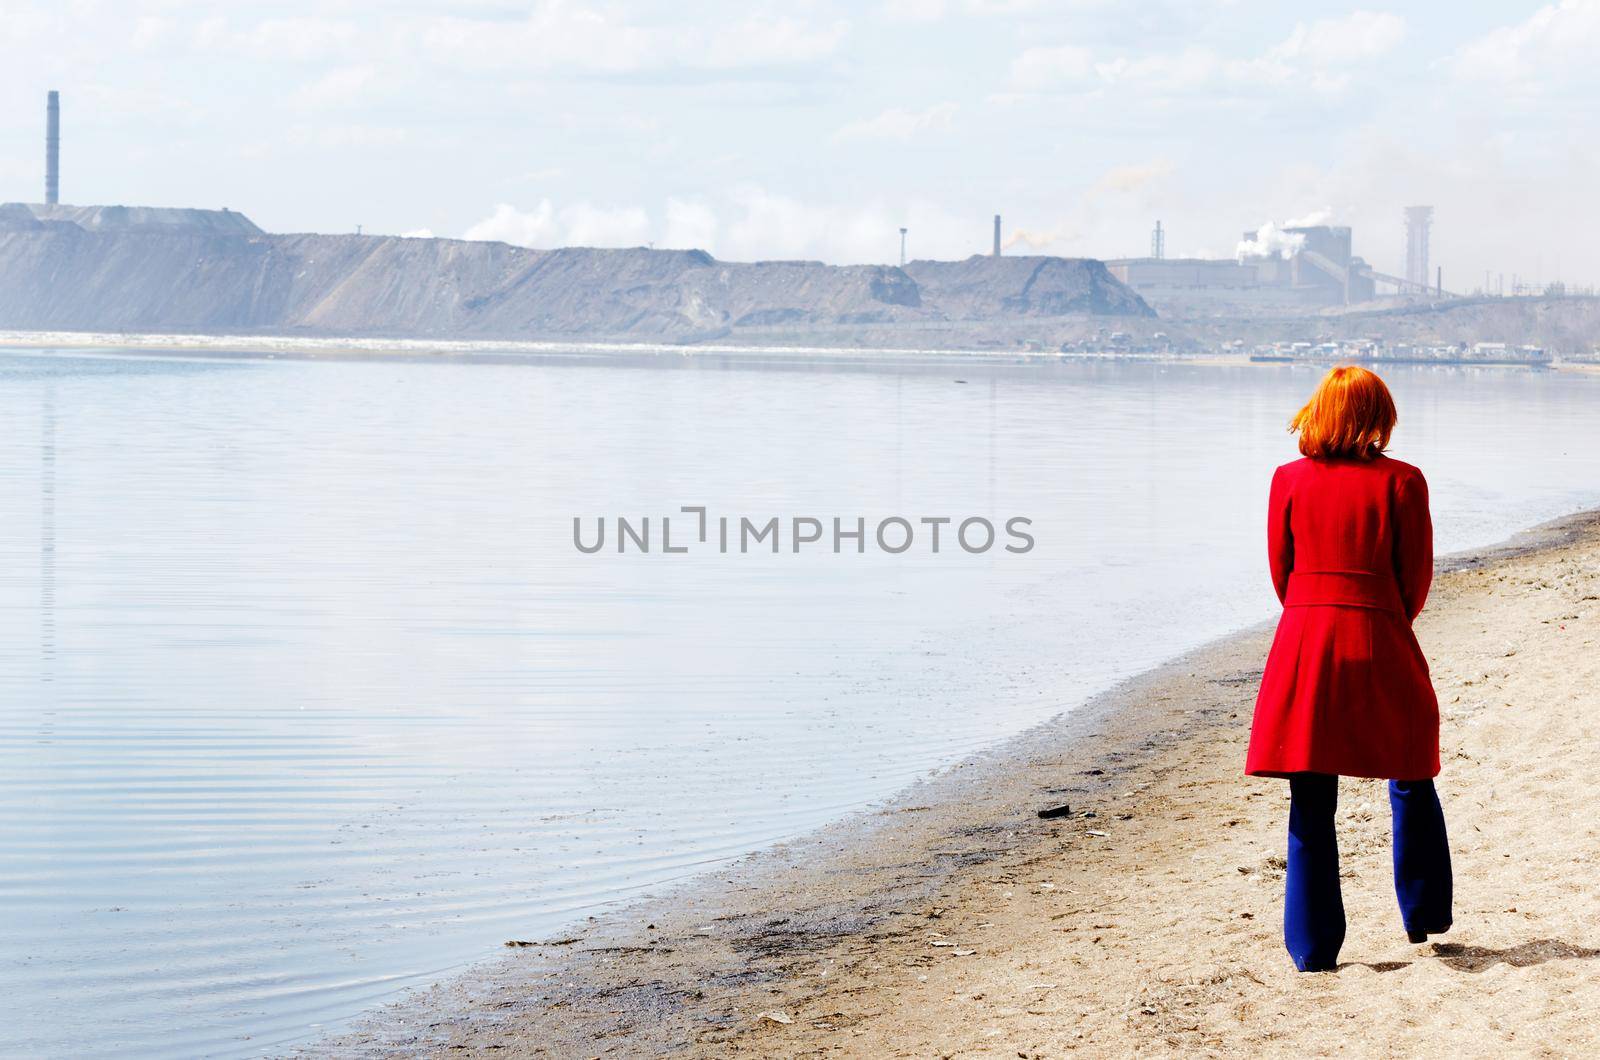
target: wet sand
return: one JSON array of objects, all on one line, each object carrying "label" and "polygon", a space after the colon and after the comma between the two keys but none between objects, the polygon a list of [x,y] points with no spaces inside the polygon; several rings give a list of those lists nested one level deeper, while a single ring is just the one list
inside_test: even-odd
[{"label": "wet sand", "polygon": [[[1444,771],[1439,781],[1456,865],[1456,919],[1453,931],[1421,947],[1407,944],[1391,890],[1387,798],[1381,781],[1343,781],[1339,821],[1349,935],[1336,973],[1297,975],[1280,942],[1286,784],[1241,775],[1250,714],[1271,628],[1250,629],[1123,684],[1080,709],[915,786],[891,805],[750,858],[561,938],[519,940],[503,960],[375,1014],[356,1031],[303,1050],[314,1055],[1044,1057],[1064,1055],[1577,1055],[1600,1043],[1600,832],[1593,795],[1600,751],[1600,513],[1585,513],[1447,565],[1417,626],[1442,705]],[[1042,821],[1036,811],[1065,804],[1071,815]]]}]

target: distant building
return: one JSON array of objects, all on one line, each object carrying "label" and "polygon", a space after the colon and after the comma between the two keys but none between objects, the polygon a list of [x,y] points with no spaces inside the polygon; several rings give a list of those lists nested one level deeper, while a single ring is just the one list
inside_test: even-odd
[{"label": "distant building", "polygon": [[[1105,264],[1116,278],[1138,291],[1160,298],[1288,305],[1292,304],[1331,305],[1367,301],[1376,297],[1375,273],[1364,259],[1352,255],[1352,230],[1346,226],[1296,226],[1281,230],[1285,242],[1272,252],[1232,259],[1170,258],[1130,258],[1109,260]],[[1258,232],[1245,232],[1244,243],[1256,245]]]},{"label": "distant building", "polygon": [[1135,289],[1224,287],[1247,288],[1259,285],[1256,265],[1231,260],[1155,258],[1128,258],[1105,261],[1107,268],[1118,280]]}]

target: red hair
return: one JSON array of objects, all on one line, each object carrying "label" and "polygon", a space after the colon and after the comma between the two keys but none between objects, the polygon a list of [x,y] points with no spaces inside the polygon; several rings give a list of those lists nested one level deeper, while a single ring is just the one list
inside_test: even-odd
[{"label": "red hair", "polygon": [[1332,368],[1322,380],[1308,402],[1290,421],[1289,431],[1299,433],[1298,446],[1303,455],[1314,458],[1343,458],[1372,459],[1387,447],[1397,416],[1392,397],[1386,385],[1378,375],[1364,368],[1346,365]]}]

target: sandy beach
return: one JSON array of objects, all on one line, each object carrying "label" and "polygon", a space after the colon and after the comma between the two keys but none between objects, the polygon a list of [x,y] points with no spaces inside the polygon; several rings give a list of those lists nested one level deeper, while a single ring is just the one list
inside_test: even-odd
[{"label": "sandy beach", "polygon": [[[1343,781],[1339,821],[1349,935],[1336,973],[1297,975],[1280,944],[1286,785],[1241,774],[1251,709],[1271,629],[1250,629],[1117,687],[1083,708],[920,784],[890,806],[753,857],[561,938],[515,939],[504,960],[377,1014],[358,1030],[305,1051],[332,1055],[1042,1057],[1065,1055],[1579,1055],[1600,1042],[1600,826],[1595,825],[1592,781],[1600,763],[1600,513],[1554,523],[1500,548],[1449,561],[1417,626],[1441,701],[1444,770],[1439,782],[1456,864],[1454,930],[1422,947],[1406,943],[1391,887],[1388,802],[1381,781]],[[1042,821],[1036,811],[1067,804],[1071,815]]]}]

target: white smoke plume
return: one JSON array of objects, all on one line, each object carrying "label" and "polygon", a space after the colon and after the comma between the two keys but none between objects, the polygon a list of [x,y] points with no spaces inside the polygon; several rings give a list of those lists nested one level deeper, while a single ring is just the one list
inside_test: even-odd
[{"label": "white smoke plume", "polygon": [[1002,245],[1002,250],[1009,250],[1020,245],[1034,251],[1044,250],[1056,244],[1067,243],[1081,237],[1082,233],[1069,227],[1046,231],[1033,231],[1018,229],[1005,239]]},{"label": "white smoke plume", "polygon": [[1329,207],[1324,207],[1312,211],[1304,216],[1286,221],[1284,225],[1286,229],[1323,226],[1329,224],[1333,217],[1333,210]]},{"label": "white smoke plume", "polygon": [[1304,234],[1290,233],[1269,221],[1258,229],[1254,238],[1241,241],[1236,248],[1235,255],[1239,260],[1277,256],[1288,259],[1301,249],[1305,241]]}]

